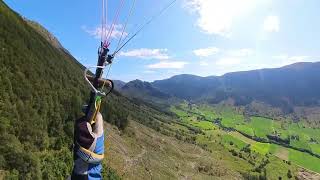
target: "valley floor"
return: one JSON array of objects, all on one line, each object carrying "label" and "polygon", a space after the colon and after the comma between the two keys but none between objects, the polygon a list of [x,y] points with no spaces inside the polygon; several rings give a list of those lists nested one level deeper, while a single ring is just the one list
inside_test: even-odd
[{"label": "valley floor", "polygon": [[[245,163],[239,164],[239,166],[250,168],[244,172],[255,172],[270,179],[277,179],[280,177],[283,179],[294,177],[304,179],[301,171],[306,171],[310,172],[310,177],[316,176],[316,179],[320,179],[319,169],[320,159],[311,153],[305,152],[303,148],[309,147],[310,139],[314,139],[312,145],[318,146],[318,137],[319,129],[307,127],[307,125],[303,125],[304,122],[292,123],[286,121],[282,122],[278,122],[271,119],[256,117],[245,118],[239,110],[226,106],[217,106],[199,105],[183,103],[177,106],[172,106],[171,110],[179,116],[181,124],[199,129],[204,133],[196,135],[196,143],[211,151],[217,149],[217,143],[230,151],[232,156],[241,158],[249,163],[249,165]],[[290,140],[293,137],[298,137],[298,139],[290,142],[298,142],[303,145],[299,150],[295,144],[284,144],[285,146],[272,143],[272,141],[268,141],[267,136],[275,132],[281,134],[281,138]],[[236,169],[241,172],[241,169]],[[308,169],[303,170],[301,168]]]}]

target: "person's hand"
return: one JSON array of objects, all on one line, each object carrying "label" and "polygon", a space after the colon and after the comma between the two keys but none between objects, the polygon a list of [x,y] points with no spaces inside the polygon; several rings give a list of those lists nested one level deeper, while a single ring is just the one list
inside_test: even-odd
[{"label": "person's hand", "polygon": [[99,112],[96,116],[95,123],[91,125],[90,123],[86,121],[86,117],[83,117],[77,120],[75,124],[75,139],[74,160],[74,165],[72,179],[80,179],[80,177],[101,177],[101,162],[104,157],[104,146],[103,117]]},{"label": "person's hand", "polygon": [[100,112],[98,112],[96,116],[96,118],[95,122],[92,126],[92,133],[94,137],[101,137],[99,136],[103,135],[103,118]]},{"label": "person's hand", "polygon": [[77,120],[75,126],[75,154],[83,160],[90,164],[94,163],[94,164],[98,163],[103,159],[104,151],[104,141],[103,124],[103,120],[102,116],[98,111],[96,118],[95,123],[91,125],[90,123],[86,121],[86,117],[83,117]]}]

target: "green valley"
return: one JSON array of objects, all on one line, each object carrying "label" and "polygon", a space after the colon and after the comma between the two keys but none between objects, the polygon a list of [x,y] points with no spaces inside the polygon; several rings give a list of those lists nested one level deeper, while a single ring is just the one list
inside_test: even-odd
[{"label": "green valley", "polygon": [[[296,172],[298,167],[302,167],[315,172],[320,173],[320,158],[303,151],[310,150],[317,156],[319,144],[320,130],[309,127],[304,122],[294,123],[289,121],[281,122],[263,117],[245,117],[239,108],[221,105],[210,106],[205,104],[201,105],[190,104],[186,102],[176,106],[172,106],[171,111],[177,114],[182,123],[201,129],[204,133],[197,136],[197,142],[211,151],[214,152],[218,144],[222,145],[228,149],[233,156],[238,156],[244,159],[252,165],[253,170],[261,171],[261,167],[265,168],[267,174],[285,174],[287,171]],[[266,136],[276,134],[278,138],[290,139],[290,144],[283,146],[278,144],[274,141],[269,141]],[[269,167],[279,163],[283,163],[283,169],[276,168],[277,173],[271,171],[276,170]],[[265,166],[259,166],[267,161]],[[269,177],[272,179],[276,177]]]}]

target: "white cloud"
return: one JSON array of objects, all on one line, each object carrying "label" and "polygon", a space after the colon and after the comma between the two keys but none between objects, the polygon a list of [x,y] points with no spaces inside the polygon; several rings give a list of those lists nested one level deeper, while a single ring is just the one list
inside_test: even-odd
[{"label": "white cloud", "polygon": [[254,52],[254,50],[247,48],[242,48],[244,49],[240,49],[230,50],[228,53],[229,55],[239,57],[246,57],[251,56]]},{"label": "white cloud", "polygon": [[146,59],[154,59],[165,60],[170,58],[168,54],[167,53],[168,50],[166,49],[154,49],[140,48],[142,49],[137,49],[131,50],[124,52],[120,52],[119,56],[134,57]]},{"label": "white cloud", "polygon": [[305,61],[308,59],[310,59],[310,56],[293,56],[288,58],[290,61],[294,61],[298,62]]},{"label": "white cloud", "polygon": [[143,71],[143,73],[147,74],[151,74],[156,73],[156,71],[146,70],[147,71]]},{"label": "white cloud", "polygon": [[199,65],[202,66],[208,66],[210,64],[206,61],[201,61]]},{"label": "white cloud", "polygon": [[216,54],[220,51],[219,48],[213,47],[209,47],[207,48],[197,49],[192,52],[197,56],[204,57],[206,57]]},{"label": "white cloud", "polygon": [[147,68],[154,69],[180,69],[184,68],[185,65],[189,63],[182,61],[161,61],[163,62],[159,62],[154,64],[147,65]]},{"label": "white cloud", "polygon": [[288,55],[281,54],[281,55],[272,56],[272,58],[281,60],[289,58],[288,57]]},{"label": "white cloud", "polygon": [[[220,66],[222,68],[226,66],[228,68],[233,65],[237,65],[241,63],[244,59],[245,58],[249,58],[254,54],[254,50],[249,48],[231,49],[221,49],[214,47],[207,47],[209,48],[198,49],[193,51],[195,55],[199,56],[200,57],[208,57],[211,55],[216,54],[219,52],[220,59],[218,59],[215,63],[216,66]],[[208,66],[212,64],[208,62],[208,59],[204,59],[206,60],[201,60],[199,64],[201,66]]]},{"label": "white cloud", "polygon": [[[103,32],[101,27],[97,27],[92,29],[85,27],[87,26],[82,26],[81,28],[91,36],[92,36],[97,39],[101,38],[101,36]],[[111,36],[109,37],[116,39],[120,38],[123,30],[123,25],[119,24],[118,24],[114,26],[114,31],[113,29]],[[108,33],[109,26],[106,27],[108,27],[105,31],[106,36]],[[129,33],[125,32],[123,33],[123,37],[127,36],[128,34]]]},{"label": "white cloud", "polygon": [[217,60],[215,63],[215,67],[222,72],[222,74],[227,72],[238,71],[250,70],[264,68],[276,68],[295,63],[300,62],[312,62],[316,61],[316,57],[302,55],[300,56],[290,56],[286,54],[279,54],[281,55],[271,57],[274,60],[266,59],[257,59],[254,57],[247,56],[245,57],[227,56]]},{"label": "white cloud", "polygon": [[285,54],[280,55],[274,56],[272,57],[275,59],[285,60],[294,61],[304,61],[310,58],[310,56],[289,56]]},{"label": "white cloud", "polygon": [[222,50],[216,47],[209,47],[207,48],[197,49],[192,52],[197,56],[202,57],[208,57],[212,55],[219,54],[217,53],[221,52],[228,55],[229,56],[244,57],[252,55],[254,52],[254,50],[249,48],[236,49],[228,50]]},{"label": "white cloud", "polygon": [[219,66],[232,66],[237,65],[242,63],[242,60],[240,58],[230,57],[224,57],[226,58],[222,58],[216,61],[215,64]]},{"label": "white cloud", "polygon": [[312,57],[310,56],[290,56],[286,54],[282,54],[280,55],[274,56],[271,58],[279,60],[278,61],[274,63],[280,66],[286,65],[299,62],[310,62],[310,61]]},{"label": "white cloud", "polygon": [[263,28],[265,31],[270,32],[278,32],[280,29],[280,21],[278,17],[276,16],[267,16],[264,21]]},{"label": "white cloud", "polygon": [[187,0],[187,4],[188,9],[192,12],[196,12],[199,16],[197,21],[197,25],[206,33],[211,34],[215,34],[227,37],[229,37],[231,33],[231,29],[234,23],[235,19],[248,12],[256,6],[258,2],[257,0]]}]

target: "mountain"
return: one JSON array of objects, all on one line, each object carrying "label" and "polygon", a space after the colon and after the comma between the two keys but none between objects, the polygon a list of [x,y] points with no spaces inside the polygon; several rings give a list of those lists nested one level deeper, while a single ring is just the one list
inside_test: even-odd
[{"label": "mountain", "polygon": [[25,17],[24,19],[25,21],[41,35],[49,42],[50,42],[50,44],[59,49],[66,51],[57,38],[53,35],[40,24],[34,21],[26,19]]},{"label": "mountain", "polygon": [[132,97],[132,96],[137,98],[146,99],[154,98],[157,99],[169,99],[170,97],[169,95],[160,91],[152,86],[151,83],[139,80],[135,80],[127,83],[121,88],[121,92],[126,95]]},{"label": "mountain", "polygon": [[168,112],[168,105],[171,104],[171,105],[175,103],[180,101],[179,99],[161,91],[153,86],[151,83],[144,81],[138,80],[134,80],[129,82],[122,86],[119,90],[120,93],[131,99],[140,100],[145,101],[143,102],[148,103],[148,105],[160,110]]},{"label": "mountain", "polygon": [[126,84],[126,82],[119,80],[113,80],[115,90],[120,91],[122,87]]},{"label": "mountain", "polygon": [[183,74],[181,75],[177,75],[165,80],[159,80],[152,82],[152,85],[156,88],[166,93],[170,94],[179,98],[191,100],[193,99],[197,99],[207,92],[217,88],[219,85],[219,81],[215,78],[217,77],[202,77],[193,75]]},{"label": "mountain", "polygon": [[[232,105],[243,106],[247,106],[256,109],[257,101],[265,110],[269,107],[280,108],[283,114],[290,114],[294,112],[296,107],[320,107],[320,73],[320,62],[310,63],[312,62],[302,62],[285,66],[280,68],[266,69],[228,73],[222,76],[213,76],[203,77],[194,75],[184,74],[174,76],[168,79],[154,81],[150,83],[137,80],[132,81],[123,86],[119,91],[128,97],[132,97],[140,99],[146,102],[155,104],[156,106],[167,107],[182,100],[187,100],[193,102],[203,102],[215,104],[232,99]],[[265,114],[259,110],[261,113]]]},{"label": "mountain", "polygon": [[181,98],[194,101],[206,101],[212,103],[217,103],[230,98],[234,99],[236,105],[245,105],[250,103],[253,101],[260,101],[276,107],[280,107],[287,112],[291,112],[294,106],[320,106],[320,65],[319,61],[314,63],[297,63],[279,68],[228,73],[222,76],[216,76],[202,77],[190,75],[180,75],[167,79],[152,82],[152,85],[163,92]]}]

